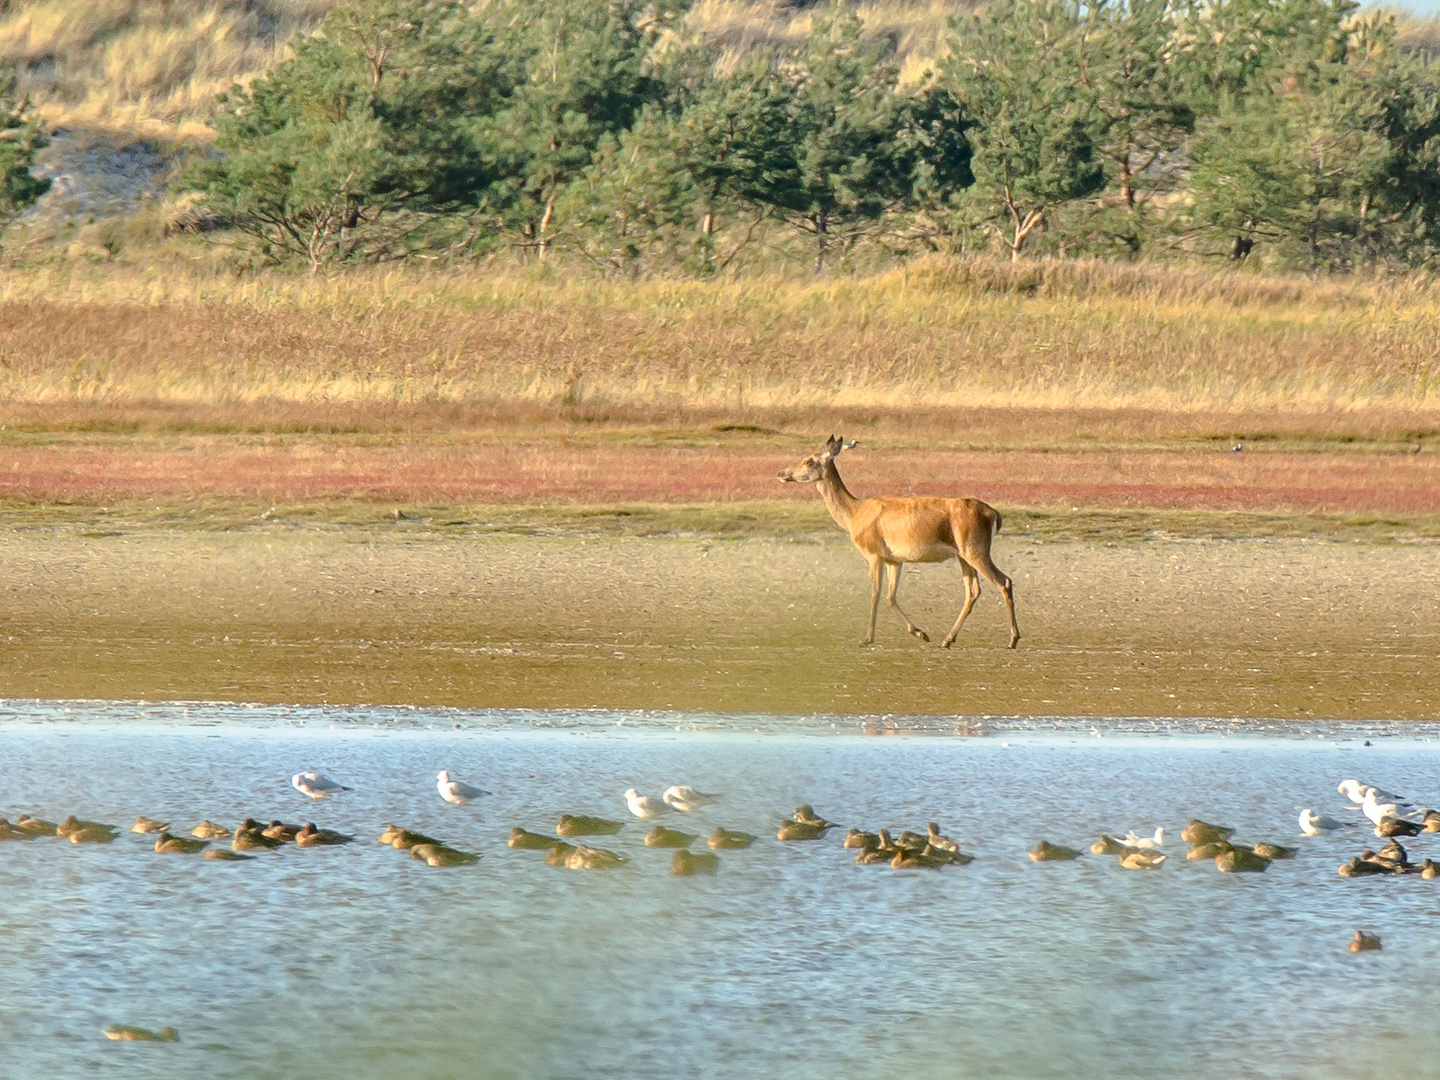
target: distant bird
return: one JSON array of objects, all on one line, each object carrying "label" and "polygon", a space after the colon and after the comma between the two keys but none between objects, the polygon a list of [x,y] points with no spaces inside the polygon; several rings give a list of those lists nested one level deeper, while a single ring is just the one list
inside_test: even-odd
[{"label": "distant bird", "polygon": [[318,829],[313,822],[308,822],[295,834],[295,841],[298,847],[321,846],[331,846],[352,842],[355,837],[327,829]]},{"label": "distant bird", "polygon": [[1092,853],[1098,855],[1124,855],[1133,850],[1130,846],[1108,835],[1102,835],[1090,848]]},{"label": "distant bird", "polygon": [[822,824],[790,820],[782,823],[777,832],[777,839],[784,841],[800,841],[817,840],[823,838],[827,830],[838,827],[832,823],[826,822]]},{"label": "distant bird", "polygon": [[1234,442],[1231,447],[1231,453],[1241,453],[1244,449],[1243,443],[1239,442]]},{"label": "distant bird", "polygon": [[1215,857],[1215,865],[1219,871],[1228,873],[1239,872],[1264,872],[1272,861],[1257,854],[1253,851],[1233,846],[1230,851]]},{"label": "distant bird", "polygon": [[930,847],[940,850],[946,850],[959,853],[958,843],[940,833],[939,825],[935,822],[927,822],[927,841]]},{"label": "distant bird", "polygon": [[1415,836],[1424,831],[1422,824],[1406,819],[1387,815],[1377,822],[1373,833],[1380,838],[1385,838],[1397,836]]},{"label": "distant bird", "polygon": [[555,830],[560,837],[576,837],[617,834],[623,827],[623,822],[604,819],[586,815],[562,815]]},{"label": "distant bird", "polygon": [[448,771],[442,770],[437,776],[437,789],[440,795],[446,802],[456,805],[464,805],[477,798],[490,795],[488,791],[451,779]]},{"label": "distant bird", "polygon": [[635,817],[648,820],[662,816],[671,812],[671,807],[661,799],[640,795],[636,788],[631,787],[625,791],[624,796],[628,809]]},{"label": "distant bird", "polygon": [[157,1032],[148,1029],[118,1024],[112,1024],[102,1030],[108,1039],[119,1041],[149,1041],[172,1042],[178,1041],[178,1034],[174,1027],[166,1027]]},{"label": "distant bird", "polygon": [[202,858],[213,861],[251,861],[255,857],[237,853],[233,851],[221,848],[210,848],[202,853]]},{"label": "distant bird", "polygon": [[413,846],[409,849],[411,858],[425,862],[432,867],[450,867],[477,864],[480,858],[478,854],[464,852],[438,844],[421,844]]},{"label": "distant bird", "polygon": [[1220,840],[1194,845],[1186,855],[1186,859],[1190,861],[1198,861],[1212,859],[1228,853],[1233,850],[1233,846],[1227,841]]},{"label": "distant bird", "polygon": [[619,867],[628,861],[625,856],[609,850],[592,848],[582,845],[578,845],[566,856],[564,864],[567,869],[599,870]]},{"label": "distant bird", "polygon": [[1257,855],[1271,861],[1295,858],[1296,848],[1261,841],[1254,844],[1251,850]]},{"label": "distant bird", "polygon": [[1143,837],[1138,835],[1132,830],[1124,837],[1122,842],[1132,848],[1154,850],[1163,847],[1164,839],[1164,827],[1158,827],[1152,837]]},{"label": "distant bird", "polygon": [[190,831],[193,836],[207,839],[220,838],[229,838],[232,832],[224,827],[211,822],[207,819]]},{"label": "distant bird", "polygon": [[1320,835],[1348,827],[1352,824],[1324,815],[1316,814],[1313,809],[1306,808],[1301,810],[1299,817],[1299,826],[1302,834],[1309,836]]},{"label": "distant bird", "polygon": [[658,825],[645,837],[644,842],[647,847],[668,848],[686,848],[699,837],[695,834],[690,834]]},{"label": "distant bird", "polygon": [[514,827],[511,831],[508,843],[509,848],[519,850],[551,850],[556,846],[557,842],[555,838],[540,834],[532,833],[520,827]]},{"label": "distant bird", "polygon": [[1379,936],[1369,934],[1357,929],[1353,938],[1347,947],[1348,951],[1357,953],[1364,951],[1378,951],[1382,949],[1382,945]]},{"label": "distant bird", "polygon": [[295,774],[292,778],[292,786],[298,791],[314,799],[318,800],[343,791],[352,791],[352,788],[341,785],[319,773],[314,771],[306,771]]},{"label": "distant bird", "polygon": [[721,797],[717,794],[700,792],[690,786],[676,785],[667,788],[662,795],[663,802],[679,812],[689,813],[715,802]]},{"label": "distant bird", "polygon": [[133,833],[149,834],[167,832],[170,826],[170,822],[163,822],[139,816],[129,830]]}]

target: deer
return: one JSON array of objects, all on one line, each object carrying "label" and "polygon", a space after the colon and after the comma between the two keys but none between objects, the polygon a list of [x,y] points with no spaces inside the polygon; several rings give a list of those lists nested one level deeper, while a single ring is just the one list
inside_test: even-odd
[{"label": "deer", "polygon": [[966,597],[961,613],[940,646],[948,650],[956,639],[981,592],[979,577],[984,576],[1001,591],[1010,619],[1010,648],[1014,650],[1020,639],[1014,604],[1013,581],[992,562],[990,548],[1002,525],[1002,517],[992,506],[973,498],[886,496],[858,499],[845,486],[834,461],[843,451],[856,448],[858,442],[831,435],[822,451],[778,473],[781,482],[814,483],[832,517],[870,563],[871,597],[868,630],[861,646],[873,645],[879,601],[888,567],[890,574],[887,601],[903,622],[908,633],[928,644],[930,637],[913,623],[896,602],[901,573],[905,563],[939,563],[957,558],[964,578]]}]

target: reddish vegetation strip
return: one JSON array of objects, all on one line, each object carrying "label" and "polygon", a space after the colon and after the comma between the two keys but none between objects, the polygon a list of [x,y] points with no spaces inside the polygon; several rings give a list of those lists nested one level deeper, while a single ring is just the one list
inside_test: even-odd
[{"label": "reddish vegetation strip", "polygon": [[[201,440],[174,447],[11,446],[0,449],[0,498],[98,504],[132,498],[163,499],[192,494],[291,502],[344,497],[420,503],[633,502],[709,502],[779,497],[813,498],[813,492],[779,484],[775,472],[796,459],[794,451],[755,447],[534,443],[359,446],[307,443],[265,446]],[[1440,512],[1440,454],[1303,454],[1209,451],[1145,452],[983,452],[867,451],[863,447],[843,460],[846,480],[857,494],[973,495],[1000,505],[1043,507],[1224,509],[1288,512]]]}]

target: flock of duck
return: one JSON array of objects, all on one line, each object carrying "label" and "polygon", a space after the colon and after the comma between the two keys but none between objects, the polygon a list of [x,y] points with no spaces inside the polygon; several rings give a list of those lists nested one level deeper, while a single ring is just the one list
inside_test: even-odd
[{"label": "flock of duck", "polygon": [[[189,830],[190,836],[173,834],[170,822],[140,816],[129,831],[155,835],[154,851],[161,854],[190,854],[217,861],[247,861],[256,853],[292,844],[300,848],[349,844],[355,837],[315,825],[246,818],[232,830],[207,819]],[[1397,837],[1440,832],[1440,811],[1414,806],[1394,793],[1350,779],[1337,786],[1387,843],[1377,851],[1367,848],[1338,868],[1342,877],[1413,874],[1429,879],[1440,876],[1440,865],[1429,859],[1413,864]],[[624,866],[629,860],[624,854],[580,841],[618,834],[626,822],[587,815],[562,815],[552,835],[514,827],[507,842],[510,849],[544,851],[546,864],[571,869],[601,870]],[[843,846],[857,850],[857,865],[887,863],[895,870],[936,869],[974,861],[931,821],[924,832],[848,829]],[[1189,846],[1186,860],[1212,860],[1219,872],[1262,873],[1274,861],[1292,858],[1297,849],[1268,841],[1241,843],[1232,828],[1192,818],[1180,835]],[[720,863],[716,852],[748,848],[758,837],[718,826],[705,840],[709,853],[690,851],[701,835],[656,824],[643,840],[647,847],[673,850],[671,873],[681,876],[715,873]],[[112,842],[121,830],[115,825],[70,816],[58,823],[22,814],[14,823],[0,817],[0,841],[56,836],[75,844]],[[481,856],[417,831],[388,822],[377,840],[435,868],[474,865]],[[623,796],[631,817],[647,822],[674,814],[690,815],[718,801],[721,796],[676,784],[655,798],[630,787]],[[1164,827],[1149,835],[1102,836],[1088,847],[1092,854],[1115,857],[1124,870],[1155,871],[1166,862]],[[776,837],[781,842],[816,841],[839,827],[803,804],[778,826]],[[292,776],[292,787],[317,802],[352,790],[312,770]],[[441,772],[436,777],[437,794],[447,803],[461,806],[491,794]],[[1298,817],[1302,835],[1323,835],[1354,827],[1357,823],[1319,814],[1307,807]],[[1036,863],[1080,859],[1084,851],[1042,840],[1028,854]]]}]

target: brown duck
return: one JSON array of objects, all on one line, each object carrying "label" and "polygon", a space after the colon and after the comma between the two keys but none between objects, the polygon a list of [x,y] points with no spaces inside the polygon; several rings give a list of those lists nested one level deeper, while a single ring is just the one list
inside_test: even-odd
[{"label": "brown duck", "polygon": [[514,827],[511,831],[508,841],[508,847],[517,850],[540,850],[549,851],[554,849],[557,842],[555,838],[547,835],[533,833],[519,827]]},{"label": "brown duck", "polygon": [[714,874],[718,871],[719,857],[712,853],[692,853],[688,851],[682,850],[676,852],[672,859],[671,866],[671,874],[675,876],[690,876],[698,874]]},{"label": "brown duck", "polygon": [[298,847],[342,845],[353,841],[354,837],[327,829],[318,829],[313,822],[307,822],[295,835],[295,842]]},{"label": "brown duck", "polygon": [[1233,834],[1234,829],[1226,826],[1207,823],[1198,819],[1191,819],[1186,827],[1182,830],[1181,837],[1185,842],[1193,844],[1200,844],[1226,840]]},{"label": "brown duck", "polygon": [[645,836],[644,842],[647,847],[660,848],[686,848],[698,838],[697,834],[689,834],[681,831],[669,829],[663,826],[657,826]]},{"label": "brown duck", "polygon": [[598,870],[616,868],[628,861],[624,856],[610,850],[590,848],[584,845],[579,845],[566,857],[565,866],[569,869]]},{"label": "brown duck", "polygon": [[1233,846],[1227,841],[1222,840],[1196,844],[1192,846],[1186,855],[1186,859],[1191,861],[1208,860],[1229,852],[1233,850]]},{"label": "brown duck", "polygon": [[1044,861],[1069,861],[1080,857],[1082,853],[1077,850],[1058,845],[1054,845],[1043,839],[1028,853],[1031,860],[1039,862]]},{"label": "brown duck", "polygon": [[203,820],[200,824],[191,830],[191,836],[207,839],[216,839],[229,838],[231,834],[230,830],[208,820]]},{"label": "brown duck", "polygon": [[201,854],[203,859],[214,861],[252,861],[254,856],[242,854],[223,848],[209,848]]},{"label": "brown duck", "polygon": [[170,822],[162,822],[139,815],[130,829],[131,833],[148,834],[156,834],[169,831]]},{"label": "brown duck", "polygon": [[577,850],[576,846],[559,841],[555,841],[550,851],[546,856],[544,861],[546,865],[563,868],[567,866],[569,856]]},{"label": "brown duck", "polygon": [[1265,858],[1248,849],[1232,847],[1230,851],[1216,856],[1215,865],[1219,871],[1228,873],[1239,872],[1264,872],[1270,864],[1271,860]]},{"label": "brown duck", "polygon": [[1347,950],[1354,953],[1365,951],[1378,951],[1382,949],[1382,945],[1378,936],[1365,933],[1361,930],[1356,930],[1354,937],[1348,945]]},{"label": "brown duck", "polygon": [[715,831],[707,840],[707,845],[713,850],[747,849],[757,839],[755,835],[737,831],[728,830],[722,827],[718,827]]},{"label": "brown duck", "polygon": [[16,820],[15,827],[33,836],[39,837],[46,836],[59,836],[59,825],[49,821],[22,814]]},{"label": "brown duck", "polygon": [[432,867],[450,867],[477,864],[480,858],[478,854],[463,852],[443,845],[431,844],[417,844],[409,849],[410,857],[425,862]]},{"label": "brown duck", "polygon": [[562,837],[575,837],[609,835],[614,835],[622,829],[625,823],[586,815],[562,815],[556,829],[557,834]]},{"label": "brown duck", "polygon": [[192,854],[199,853],[209,846],[209,841],[173,836],[167,831],[160,832],[154,845],[154,851],[158,853],[171,853]]}]

